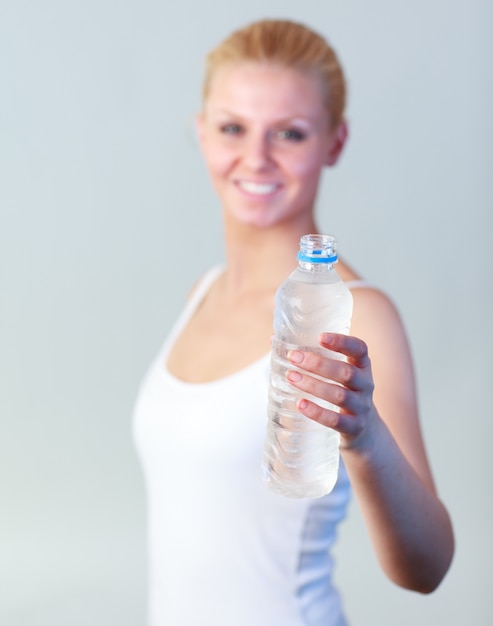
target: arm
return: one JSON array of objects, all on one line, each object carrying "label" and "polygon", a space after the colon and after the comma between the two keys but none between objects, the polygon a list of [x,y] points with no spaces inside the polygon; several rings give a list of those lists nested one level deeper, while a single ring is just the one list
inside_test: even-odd
[{"label": "arm", "polygon": [[[308,371],[299,381],[295,375],[288,374],[290,381],[298,388],[339,406],[341,413],[332,412],[306,400],[299,401],[299,410],[307,416],[341,432],[341,453],[379,561],[389,578],[401,586],[425,593],[433,591],[443,578],[450,564],[454,549],[453,532],[447,511],[437,496],[423,443],[419,421],[413,370],[408,344],[402,324],[394,307],[382,293],[367,289],[356,292],[352,332],[365,341],[352,336],[323,334],[320,345],[347,356],[348,363],[322,357],[314,353],[296,351],[291,354],[292,362]],[[310,376],[311,371],[326,379],[322,381]],[[340,385],[331,384],[328,380],[337,381]]]}]

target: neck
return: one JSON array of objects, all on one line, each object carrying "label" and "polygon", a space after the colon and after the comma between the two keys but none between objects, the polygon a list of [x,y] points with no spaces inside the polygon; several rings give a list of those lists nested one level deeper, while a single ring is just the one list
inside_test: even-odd
[{"label": "neck", "polygon": [[225,235],[227,268],[225,276],[228,288],[237,292],[260,291],[274,291],[296,266],[296,254],[298,250],[300,237],[305,234],[319,232],[314,222],[311,218],[298,223],[291,222],[263,229],[249,226],[225,223]]}]

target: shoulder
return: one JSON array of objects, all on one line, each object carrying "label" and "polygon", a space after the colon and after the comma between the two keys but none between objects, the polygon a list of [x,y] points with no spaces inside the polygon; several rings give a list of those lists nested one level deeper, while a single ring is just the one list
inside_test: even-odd
[{"label": "shoulder", "polygon": [[395,341],[395,337],[391,340],[390,335],[405,337],[403,325],[398,311],[392,299],[379,287],[364,278],[344,259],[340,258],[337,271],[353,295],[353,313],[351,325],[351,334],[361,339],[367,343],[369,348],[373,348],[373,352],[378,351],[382,341],[387,337],[391,341]]},{"label": "shoulder", "polygon": [[365,308],[370,315],[375,312],[382,313],[397,314],[397,308],[391,297],[382,289],[366,281],[360,280],[355,281],[348,281],[347,285],[351,291],[356,309],[361,308]]},{"label": "shoulder", "polygon": [[[339,266],[337,271],[353,295],[353,313],[351,327],[351,334],[358,337],[368,343],[375,344],[371,346],[376,350],[386,336],[394,342],[397,336],[406,337],[400,315],[393,301],[384,290],[359,275],[345,259],[339,259]],[[389,338],[394,335],[393,339]]]},{"label": "shoulder", "polygon": [[352,333],[365,341],[378,345],[382,340],[385,344],[390,343],[396,348],[401,344],[401,348],[407,343],[405,330],[400,313],[395,303],[384,291],[369,285],[364,285],[351,289],[353,296],[353,308]]}]

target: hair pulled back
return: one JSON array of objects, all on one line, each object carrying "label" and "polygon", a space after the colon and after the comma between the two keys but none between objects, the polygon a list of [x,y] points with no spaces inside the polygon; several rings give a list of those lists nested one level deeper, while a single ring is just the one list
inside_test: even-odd
[{"label": "hair pulled back", "polygon": [[206,58],[205,75],[203,85],[203,99],[207,98],[215,71],[226,65],[245,62],[271,63],[299,70],[320,80],[325,106],[329,115],[330,126],[335,129],[343,120],[346,101],[346,86],[343,71],[336,53],[322,36],[305,25],[287,20],[261,20],[235,31],[210,52]]}]

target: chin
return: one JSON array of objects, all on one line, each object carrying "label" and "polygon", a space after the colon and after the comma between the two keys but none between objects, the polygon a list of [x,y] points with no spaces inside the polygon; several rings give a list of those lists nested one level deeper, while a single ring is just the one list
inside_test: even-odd
[{"label": "chin", "polygon": [[275,215],[270,212],[264,211],[266,212],[255,212],[255,215],[251,212],[243,212],[235,214],[233,217],[237,222],[246,226],[257,228],[267,228],[276,226],[286,221],[286,217],[279,215]]}]

